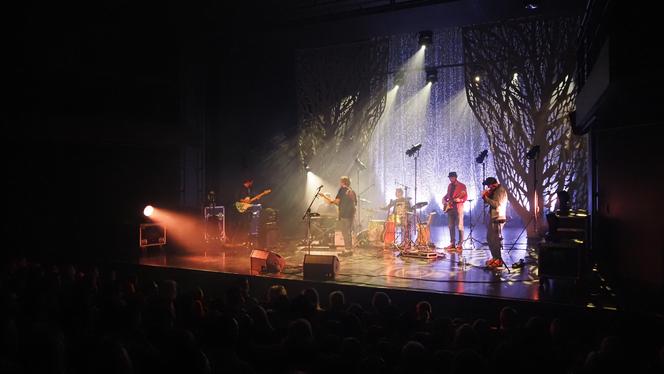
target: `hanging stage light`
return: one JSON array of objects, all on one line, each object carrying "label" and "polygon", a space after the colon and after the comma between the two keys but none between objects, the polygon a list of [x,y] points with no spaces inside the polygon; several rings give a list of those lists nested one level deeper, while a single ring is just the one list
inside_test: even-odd
[{"label": "hanging stage light", "polygon": [[526,154],[526,158],[531,160],[536,159],[539,154],[540,150],[540,146],[538,145],[534,145]]},{"label": "hanging stage light", "polygon": [[479,164],[483,163],[488,154],[488,150],[485,149],[476,157],[475,162]]},{"label": "hanging stage light", "polygon": [[432,45],[433,39],[433,32],[429,30],[424,30],[426,31],[420,31],[418,35],[418,43],[420,47],[427,47],[431,45]]},{"label": "hanging stage light", "polygon": [[438,81],[437,69],[433,68],[427,68],[426,71],[426,82],[429,83],[434,83]]}]

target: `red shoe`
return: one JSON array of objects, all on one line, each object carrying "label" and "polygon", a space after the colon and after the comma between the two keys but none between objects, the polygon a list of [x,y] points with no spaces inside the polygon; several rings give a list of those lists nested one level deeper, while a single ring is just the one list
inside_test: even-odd
[{"label": "red shoe", "polygon": [[491,267],[492,265],[497,259],[492,259],[494,258],[487,260],[485,263],[485,264],[487,267]]},{"label": "red shoe", "polygon": [[489,265],[488,266],[492,268],[498,268],[504,266],[504,262],[500,259],[494,259],[492,263]]},{"label": "red shoe", "polygon": [[449,250],[455,249],[455,247],[454,243],[451,243],[451,244],[445,247],[444,248],[444,249]]},{"label": "red shoe", "polygon": [[462,253],[463,251],[463,247],[461,243],[459,243],[458,245],[457,243],[456,250],[458,253]]}]

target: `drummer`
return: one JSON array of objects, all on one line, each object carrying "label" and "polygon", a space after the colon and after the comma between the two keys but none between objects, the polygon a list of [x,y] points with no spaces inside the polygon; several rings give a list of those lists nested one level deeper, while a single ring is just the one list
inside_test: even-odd
[{"label": "drummer", "polygon": [[396,199],[391,199],[388,205],[382,208],[388,211],[388,219],[394,222],[398,225],[404,225],[406,222],[406,215],[411,209],[410,201],[411,197],[404,197],[404,192],[402,188],[396,188],[395,193]]}]

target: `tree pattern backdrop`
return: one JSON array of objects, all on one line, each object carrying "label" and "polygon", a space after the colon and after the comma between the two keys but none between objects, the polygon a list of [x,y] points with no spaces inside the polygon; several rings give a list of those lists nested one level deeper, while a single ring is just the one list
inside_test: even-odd
[{"label": "tree pattern backdrop", "polygon": [[[573,18],[560,18],[554,20],[532,19],[518,20],[505,23],[467,27],[463,27],[463,42],[466,92],[469,104],[488,137],[498,179],[507,186],[512,207],[526,223],[533,217],[540,218],[545,208],[554,208],[557,189],[569,190],[574,206],[586,206],[586,139],[572,135],[569,114],[573,109],[575,94],[573,81],[575,62],[575,43],[577,20]],[[541,148],[536,162],[524,156],[535,144]],[[529,225],[529,236],[533,236],[536,225]]]},{"label": "tree pattern backdrop", "polygon": [[317,170],[327,170],[328,174],[337,175],[348,174],[355,158],[359,152],[367,143],[372,132],[384,110],[387,81],[387,60],[388,42],[384,37],[372,40],[339,46],[302,50],[297,55],[298,74],[297,79],[298,114],[300,131],[298,145],[301,162],[311,165]]}]

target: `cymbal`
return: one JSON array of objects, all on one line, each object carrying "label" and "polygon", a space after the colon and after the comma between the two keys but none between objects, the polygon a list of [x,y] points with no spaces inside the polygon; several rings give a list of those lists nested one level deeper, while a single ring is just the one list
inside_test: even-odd
[{"label": "cymbal", "polygon": [[429,204],[427,203],[429,202],[420,202],[416,203],[413,207],[413,209],[419,209]]}]

